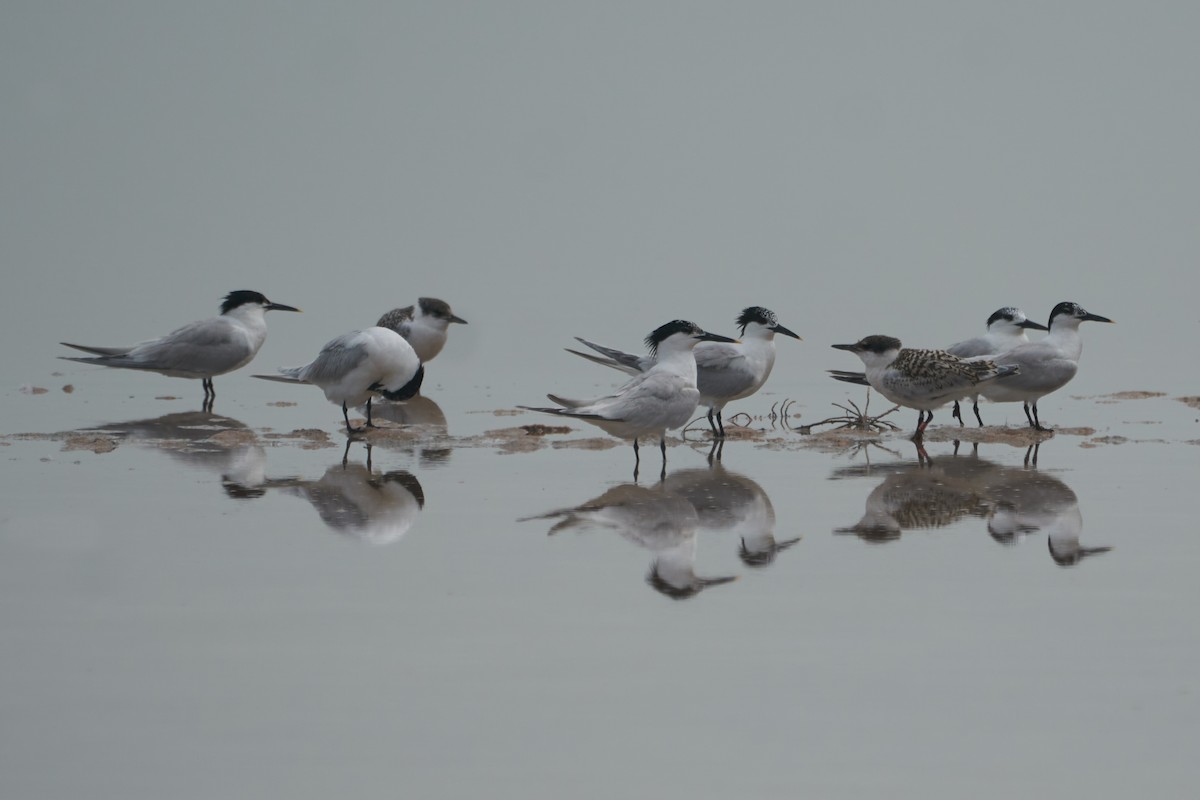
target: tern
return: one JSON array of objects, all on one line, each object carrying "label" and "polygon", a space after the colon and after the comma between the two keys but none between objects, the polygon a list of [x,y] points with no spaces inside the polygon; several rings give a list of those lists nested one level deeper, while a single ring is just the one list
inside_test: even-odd
[{"label": "tern", "polygon": [[1049,321],[1049,334],[1041,340],[1021,345],[994,357],[996,364],[1016,366],[1020,372],[991,383],[982,390],[983,397],[995,402],[1022,402],[1029,425],[1036,430],[1049,431],[1040,424],[1037,405],[1040,398],[1066,385],[1076,374],[1082,349],[1079,327],[1083,321],[1113,323],[1111,319],[1087,312],[1075,302],[1061,302],[1052,309]]},{"label": "tern", "polygon": [[[994,312],[987,320],[987,329],[984,335],[953,344],[945,351],[962,358],[967,358],[984,356],[989,357],[1002,353],[1029,342],[1026,331],[1030,329],[1048,331],[1047,327],[1028,319],[1021,309],[1013,307],[1004,307]],[[971,395],[974,414],[980,427],[984,426],[980,415],[978,403],[978,393]],[[959,401],[955,400],[952,415],[963,424]]]},{"label": "tern", "polygon": [[591,400],[570,400],[551,394],[547,396],[563,408],[520,407],[525,409],[580,419],[595,425],[613,436],[632,440],[635,454],[635,480],[639,466],[638,439],[644,437],[658,437],[663,459],[663,475],[666,467],[666,431],[680,427],[688,422],[700,399],[697,383],[697,365],[691,351],[701,342],[734,342],[730,338],[706,332],[690,321],[675,320],[659,327],[646,337],[645,341],[654,364],[609,395]]},{"label": "tern", "polygon": [[376,325],[394,330],[410,344],[423,364],[435,358],[442,350],[447,340],[448,328],[451,323],[467,324],[467,321],[453,314],[448,303],[439,299],[421,297],[415,306],[394,309],[381,316]]},{"label": "tern", "polygon": [[[1017,374],[1018,366],[1000,366],[985,359],[962,359],[943,350],[902,348],[900,340],[890,336],[872,335],[852,344],[833,344],[832,348],[850,351],[858,355],[866,367],[865,380],[892,403],[919,410],[918,425],[913,439],[920,439],[933,416],[933,409],[971,394],[981,385],[1006,375]],[[836,379],[846,380],[841,371],[831,371]]]},{"label": "tern", "polygon": [[279,375],[253,375],[258,378],[283,382],[315,385],[322,389],[330,402],[341,405],[348,433],[356,433],[348,418],[348,405],[366,404],[367,421],[363,427],[374,427],[371,416],[371,399],[377,394],[394,401],[408,400],[419,391],[424,375],[424,368],[412,347],[397,333],[390,329],[376,326],[343,334],[327,343],[312,362],[304,366],[279,369]]},{"label": "tern", "polygon": [[[800,340],[800,336],[779,323],[774,312],[760,306],[752,306],[744,309],[736,320],[742,332],[737,342],[708,342],[699,344],[694,351],[697,368],[697,387],[700,393],[699,405],[708,407],[707,418],[715,438],[725,438],[722,411],[727,403],[751,396],[764,385],[772,370],[776,354],[774,340],[776,333]],[[597,363],[635,375],[645,371],[654,363],[653,357],[635,355],[599,345],[577,336],[579,342],[598,352],[601,356],[568,349],[572,353]]]},{"label": "tern", "polygon": [[259,292],[239,289],[226,295],[221,305],[219,316],[194,322],[179,328],[162,337],[126,347],[98,347],[61,342],[65,346],[93,354],[95,358],[61,357],[67,360],[103,366],[156,372],[171,377],[201,379],[204,392],[204,406],[211,407],[215,394],[212,377],[233,371],[249,363],[262,347],[267,335],[265,312],[271,310],[299,312],[299,308],[271,302]]}]

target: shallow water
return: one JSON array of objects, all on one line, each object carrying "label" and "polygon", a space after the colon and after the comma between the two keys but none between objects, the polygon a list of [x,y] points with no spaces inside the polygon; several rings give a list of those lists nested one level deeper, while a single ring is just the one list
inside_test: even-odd
[{"label": "shallow water", "polygon": [[[518,426],[540,419],[486,415],[494,434],[453,435],[437,427],[391,428],[345,447],[332,406],[324,406],[325,429],[256,429],[230,417],[183,411],[49,438],[5,437],[2,480],[17,492],[3,514],[0,620],[10,653],[4,676],[7,785],[19,796],[272,793],[305,796],[396,786],[425,797],[490,794],[498,782],[531,796],[613,796],[662,785],[666,796],[765,795],[798,789],[873,797],[898,785],[923,786],[931,796],[978,795],[977,778],[988,775],[988,796],[1057,791],[1115,796],[1146,787],[1168,794],[1193,776],[1187,753],[1196,721],[1192,564],[1200,549],[1183,515],[1197,451],[1174,436],[1187,425],[1153,425],[1154,441],[1114,443],[1110,433],[1056,434],[1032,446],[949,440],[979,432],[935,425],[922,458],[902,433],[865,441],[787,431],[765,419],[730,440],[712,463],[702,434],[669,447],[666,481],[657,481],[658,453],[647,447],[641,482],[632,483],[629,447],[590,449],[592,431],[529,438]],[[1171,413],[1186,408],[1168,397],[1107,404],[1079,401],[1075,410]],[[981,438],[1035,438],[987,428]],[[437,399],[428,396],[415,409],[432,415]]]}]

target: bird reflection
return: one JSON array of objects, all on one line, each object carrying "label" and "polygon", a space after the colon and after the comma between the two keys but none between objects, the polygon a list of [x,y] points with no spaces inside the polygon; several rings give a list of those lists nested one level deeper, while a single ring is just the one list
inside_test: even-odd
[{"label": "bird reflection", "polygon": [[204,411],[189,411],[169,414],[154,418],[109,424],[90,429],[118,435],[123,439],[153,446],[173,459],[191,467],[220,474],[223,488],[232,499],[260,498],[264,493],[266,453],[253,430],[238,420]]},{"label": "bird reflection", "polygon": [[613,487],[601,495],[580,505],[556,510],[518,521],[557,519],[548,532],[553,535],[566,530],[596,528],[615,531],[631,542],[653,552],[652,561],[646,581],[655,590],[674,599],[692,598],[704,589],[734,581],[734,577],[702,578],[695,574],[696,533],[701,521],[697,510],[687,498],[669,491],[663,482],[650,489],[634,483],[628,483]]},{"label": "bird reflection", "polygon": [[994,508],[988,523],[988,532],[1000,544],[1011,545],[1028,535],[1039,532],[1047,533],[1049,551],[1052,559],[1061,566],[1074,566],[1088,556],[1109,552],[1111,547],[1087,547],[1080,543],[1083,524],[1077,496],[1064,482],[1052,475],[1032,469],[1004,468],[998,481],[990,490]]},{"label": "bird reflection", "polygon": [[1092,555],[1107,552],[1113,548],[1081,546],[1082,518],[1076,494],[1059,478],[1036,469],[1036,445],[1028,448],[1022,467],[1008,466],[979,457],[977,446],[967,455],[955,455],[926,460],[918,453],[918,463],[904,462],[879,466],[858,466],[835,471],[833,479],[882,473],[887,476],[868,496],[864,515],[857,524],[835,531],[857,535],[868,542],[888,542],[899,538],[903,530],[943,527],[969,515],[985,518],[989,535],[1000,544],[1013,545],[1032,533],[1046,532],[1051,558],[1061,566],[1071,566]]},{"label": "bird reflection", "polygon": [[845,468],[834,473],[834,479],[882,473],[887,476],[868,496],[862,518],[853,525],[836,529],[835,533],[855,535],[869,543],[884,543],[899,539],[903,530],[940,528],[947,526],[966,516],[984,516],[987,510],[978,476],[983,466],[979,459],[959,458],[939,458],[934,462],[928,461],[926,454],[918,448],[918,463],[904,462],[879,466],[868,465]]},{"label": "bird reflection", "polygon": [[[373,416],[375,420],[383,419],[398,425],[420,428],[425,432],[443,435],[448,433],[448,424],[446,415],[437,403],[426,395],[417,395],[408,400],[395,402],[377,399],[373,405]],[[434,467],[443,465],[448,462],[453,449],[449,447],[422,447],[415,451],[422,467]]]},{"label": "bird reflection", "polygon": [[664,481],[664,490],[687,499],[697,513],[699,530],[734,534],[739,540],[739,557],[749,567],[764,567],[772,563],[778,554],[800,541],[800,537],[777,541],[775,537],[776,517],[769,497],[760,485],[748,477],[727,469],[716,459],[708,468],[686,469],[673,472]]},{"label": "bird reflection", "polygon": [[308,501],[328,527],[336,532],[373,545],[389,544],[402,538],[415,522],[425,503],[422,487],[415,476],[403,469],[376,474],[372,466],[368,444],[366,464],[348,462],[348,451],[352,442],[348,442],[342,461],[328,468],[318,480],[295,478],[268,480],[268,487]]}]

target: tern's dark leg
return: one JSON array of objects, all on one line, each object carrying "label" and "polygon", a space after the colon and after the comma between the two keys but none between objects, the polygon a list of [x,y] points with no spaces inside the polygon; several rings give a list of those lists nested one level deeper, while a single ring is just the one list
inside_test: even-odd
[{"label": "tern's dark leg", "polygon": [[714,438],[719,438],[721,434],[718,432],[718,428],[714,420],[714,409],[710,407],[707,413],[707,420],[710,426]]},{"label": "tern's dark leg", "polygon": [[959,401],[955,400],[952,412],[952,417],[958,420],[960,424],[960,427],[965,424],[962,418]]},{"label": "tern's dark leg", "polygon": [[1034,421],[1036,429],[1040,431],[1050,432],[1053,430],[1041,425],[1038,413],[1037,403],[1035,399],[1032,405]]},{"label": "tern's dark leg", "polygon": [[716,412],[716,418],[719,431],[719,438],[724,439],[726,435],[723,426],[723,419],[721,410],[718,409]]},{"label": "tern's dark leg", "polygon": [[373,424],[372,419],[372,398],[368,397],[366,404],[366,412],[367,418],[366,423],[366,427],[378,427]]},{"label": "tern's dark leg", "polygon": [[665,434],[660,440],[660,450],[662,457],[662,468],[660,474],[660,479],[665,479],[666,473],[666,449]]},{"label": "tern's dark leg", "polygon": [[342,405],[343,414],[347,430],[348,433],[352,434],[356,432],[355,430],[351,425],[348,418],[348,409],[345,400]]},{"label": "tern's dark leg", "polygon": [[638,440],[635,438],[633,441],[633,447],[635,455],[635,466],[633,476],[635,483],[638,479],[640,463]]},{"label": "tern's dark leg", "polygon": [[973,408],[974,414],[977,420],[980,427],[984,427],[984,424],[981,418],[979,410],[978,399],[976,398],[973,404]]}]

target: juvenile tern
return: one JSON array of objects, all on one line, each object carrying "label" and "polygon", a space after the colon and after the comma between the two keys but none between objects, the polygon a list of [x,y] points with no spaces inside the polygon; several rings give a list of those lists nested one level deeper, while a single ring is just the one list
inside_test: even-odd
[{"label": "juvenile tern", "polygon": [[263,345],[267,334],[265,311],[272,310],[299,312],[299,308],[271,302],[257,291],[239,290],[227,294],[221,305],[219,316],[190,323],[156,339],[146,341],[127,347],[98,347],[61,342],[65,346],[93,354],[95,358],[60,357],[68,360],[111,367],[157,372],[166,376],[202,380],[205,407],[211,406],[215,393],[212,377],[233,371],[249,363]]},{"label": "juvenile tern", "polygon": [[563,408],[520,407],[525,409],[580,419],[597,426],[611,435],[632,440],[635,454],[635,480],[640,462],[638,439],[642,437],[658,437],[663,459],[663,471],[665,475],[666,455],[665,432],[685,425],[695,410],[700,397],[697,387],[697,365],[691,351],[700,342],[733,342],[728,337],[707,333],[690,321],[676,320],[658,327],[645,340],[654,364],[609,395],[591,400],[571,400],[551,394],[547,396]]},{"label": "juvenile tern", "polygon": [[377,394],[394,401],[410,399],[419,391],[424,375],[424,368],[413,349],[399,334],[390,329],[376,326],[343,334],[327,343],[312,362],[302,367],[281,368],[278,375],[253,375],[258,378],[289,383],[312,384],[321,388],[330,402],[341,405],[348,433],[356,432],[348,420],[348,405],[366,404],[367,419],[364,427],[374,427],[371,416],[371,398]]},{"label": "juvenile tern", "polygon": [[381,316],[376,325],[394,330],[402,336],[412,347],[423,364],[430,361],[440,353],[447,341],[448,327],[451,323],[467,324],[467,321],[453,314],[448,303],[439,299],[421,297],[415,306],[394,309]]},{"label": "juvenile tern", "polygon": [[[891,336],[872,335],[852,344],[833,344],[832,348],[850,351],[859,356],[866,368],[864,379],[892,403],[919,410],[918,423],[914,438],[919,440],[932,418],[934,408],[969,395],[982,384],[1019,371],[1017,366],[1000,366],[983,359],[962,359],[943,350],[901,348],[901,341]],[[847,380],[842,371],[831,371],[836,379]]]},{"label": "juvenile tern", "polygon": [[[1013,307],[1004,307],[993,313],[987,321],[987,331],[984,335],[956,343],[946,348],[946,352],[964,358],[991,356],[1010,350],[1029,341],[1025,331],[1029,329],[1048,330],[1045,326],[1029,320],[1020,309]],[[837,380],[869,386],[863,373],[836,370],[831,372]],[[978,393],[971,395],[974,413],[979,424],[983,426],[978,406]],[[954,400],[952,416],[963,423],[958,400]]]},{"label": "juvenile tern", "polygon": [[1087,312],[1075,302],[1063,302],[1056,305],[1050,315],[1048,335],[1039,341],[1027,343],[995,356],[994,361],[999,365],[1017,366],[1019,372],[990,383],[980,391],[984,397],[994,402],[1022,402],[1029,425],[1039,431],[1049,430],[1041,425],[1037,406],[1040,398],[1066,385],[1076,374],[1082,349],[1079,326],[1084,320],[1112,323],[1111,319]]},{"label": "juvenile tern", "polygon": [[[993,356],[1029,342],[1026,330],[1031,329],[1046,331],[1047,327],[1028,319],[1023,311],[1014,307],[1004,307],[994,312],[987,320],[987,330],[984,335],[953,344],[945,351],[962,358],[985,356]],[[980,427],[984,426],[979,411],[978,400],[979,394],[975,393],[971,397],[973,404],[973,411]],[[963,424],[959,403],[956,399],[952,415]]]},{"label": "juvenile tern", "polygon": [[[726,404],[752,395],[762,387],[771,373],[775,359],[775,335],[780,334],[800,339],[798,335],[779,323],[774,312],[760,306],[752,306],[744,309],[736,320],[741,330],[740,341],[702,343],[696,346],[694,354],[697,365],[697,387],[700,393],[699,405],[708,407],[707,419],[715,437],[724,438],[722,411]],[[597,363],[635,375],[653,366],[653,356],[639,356],[599,345],[577,336],[578,341],[602,355],[598,356],[568,349],[572,353]]]}]

